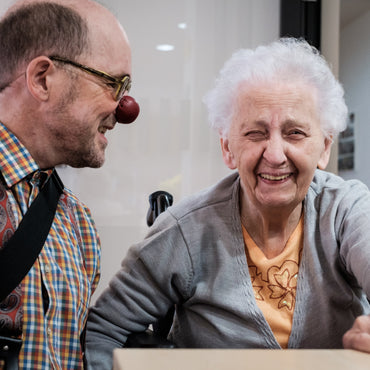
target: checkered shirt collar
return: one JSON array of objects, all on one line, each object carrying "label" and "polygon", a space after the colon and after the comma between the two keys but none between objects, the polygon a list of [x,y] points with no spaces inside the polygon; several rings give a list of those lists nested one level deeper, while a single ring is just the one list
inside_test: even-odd
[{"label": "checkered shirt collar", "polygon": [[24,178],[39,169],[39,168],[27,149],[9,129],[0,122],[0,171],[6,183],[9,188],[21,181]]}]

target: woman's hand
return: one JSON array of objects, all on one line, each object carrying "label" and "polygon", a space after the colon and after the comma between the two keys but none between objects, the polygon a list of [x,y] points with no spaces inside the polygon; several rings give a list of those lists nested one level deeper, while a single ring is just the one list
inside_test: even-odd
[{"label": "woman's hand", "polygon": [[370,353],[370,315],[365,315],[357,317],[351,329],[346,332],[343,337],[343,345],[345,349],[352,349]]}]

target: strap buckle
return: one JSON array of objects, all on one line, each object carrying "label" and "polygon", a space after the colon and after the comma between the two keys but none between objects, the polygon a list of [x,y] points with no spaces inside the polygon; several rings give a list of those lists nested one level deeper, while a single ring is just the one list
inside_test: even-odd
[{"label": "strap buckle", "polygon": [[17,370],[18,368],[18,358],[19,354],[22,344],[22,340],[20,339],[12,338],[8,337],[0,336],[0,359],[3,359],[5,361],[6,367],[4,367],[8,370]]}]

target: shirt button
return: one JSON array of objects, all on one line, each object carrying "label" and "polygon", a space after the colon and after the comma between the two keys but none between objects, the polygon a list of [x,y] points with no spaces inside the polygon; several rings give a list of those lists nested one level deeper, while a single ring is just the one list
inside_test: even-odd
[{"label": "shirt button", "polygon": [[47,331],[47,335],[50,336],[51,336],[52,332],[51,328],[48,328]]},{"label": "shirt button", "polygon": [[46,273],[50,273],[51,272],[51,268],[50,265],[45,265],[45,271]]}]

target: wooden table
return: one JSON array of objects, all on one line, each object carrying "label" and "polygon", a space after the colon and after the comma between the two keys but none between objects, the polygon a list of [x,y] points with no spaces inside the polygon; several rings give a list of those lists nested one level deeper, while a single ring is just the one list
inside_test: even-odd
[{"label": "wooden table", "polygon": [[218,349],[119,349],[114,351],[114,370],[370,370],[370,354],[349,350],[310,350],[306,349],[294,350],[276,350],[254,349],[250,350]]}]

